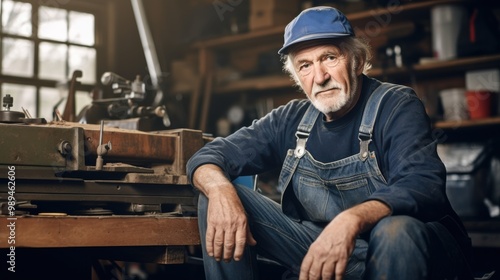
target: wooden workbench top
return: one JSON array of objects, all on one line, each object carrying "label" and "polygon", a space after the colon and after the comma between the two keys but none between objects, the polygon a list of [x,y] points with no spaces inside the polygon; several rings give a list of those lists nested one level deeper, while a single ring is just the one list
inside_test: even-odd
[{"label": "wooden workbench top", "polygon": [[8,248],[13,245],[17,248],[51,248],[74,247],[107,247],[130,246],[165,246],[196,245],[200,244],[197,222],[197,218],[189,217],[176,217],[160,215],[132,216],[20,216],[14,217],[0,216],[0,248]]}]

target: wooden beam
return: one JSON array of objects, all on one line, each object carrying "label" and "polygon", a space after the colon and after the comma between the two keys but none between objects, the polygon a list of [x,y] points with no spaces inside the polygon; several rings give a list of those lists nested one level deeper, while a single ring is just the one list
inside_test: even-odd
[{"label": "wooden beam", "polygon": [[[13,245],[17,248],[51,248],[74,247],[103,247],[126,246],[166,246],[199,245],[200,242],[196,218],[186,217],[164,217],[160,215],[156,216],[54,216],[47,217],[35,216],[17,217],[16,221],[4,216],[0,218],[0,228],[9,230],[0,230],[0,248],[8,248]],[[14,238],[15,244],[7,243]],[[10,229],[7,225],[14,225]]]}]

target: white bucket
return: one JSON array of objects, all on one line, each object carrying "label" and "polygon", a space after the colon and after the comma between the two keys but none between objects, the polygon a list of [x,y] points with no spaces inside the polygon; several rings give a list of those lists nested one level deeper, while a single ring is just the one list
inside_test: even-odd
[{"label": "white bucket", "polygon": [[432,37],[432,45],[435,59],[444,60],[452,59],[457,57],[457,43],[460,30],[463,21],[466,14],[466,10],[463,6],[455,5],[439,5],[432,8],[431,15]]},{"label": "white bucket", "polygon": [[465,94],[465,88],[452,88],[450,89],[446,89],[439,92],[439,93],[443,107],[444,115],[444,120],[449,121],[456,121],[469,119],[466,99]]}]

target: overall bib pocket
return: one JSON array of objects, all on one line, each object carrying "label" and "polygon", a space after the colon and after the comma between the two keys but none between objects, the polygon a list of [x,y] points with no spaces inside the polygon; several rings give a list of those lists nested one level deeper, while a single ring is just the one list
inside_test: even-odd
[{"label": "overall bib pocket", "polygon": [[317,222],[329,222],[337,215],[344,210],[362,202],[371,194],[367,179],[357,177],[328,182],[313,177],[298,175],[298,181],[296,195],[305,210],[309,220]]}]

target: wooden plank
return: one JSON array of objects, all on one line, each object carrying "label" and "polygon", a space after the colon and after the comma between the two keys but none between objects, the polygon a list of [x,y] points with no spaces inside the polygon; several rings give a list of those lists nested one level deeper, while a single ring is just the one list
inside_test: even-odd
[{"label": "wooden plank", "polygon": [[490,117],[492,118],[476,119],[472,120],[450,121],[444,121],[436,122],[434,125],[435,128],[448,129],[454,129],[467,128],[485,126],[496,126],[500,125],[500,117]]},{"label": "wooden plank", "polygon": [[179,140],[176,147],[177,155],[174,164],[173,169],[174,167],[173,173],[178,174],[187,174],[186,166],[188,161],[198,150],[204,146],[202,134],[201,130],[190,130],[184,129],[179,131]]},{"label": "wooden plank", "polygon": [[258,42],[259,45],[263,39],[266,38],[274,40],[278,39],[282,39],[283,34],[285,26],[276,26],[278,27],[273,27],[235,35],[222,37],[211,39],[206,40],[195,44],[194,48],[198,49],[209,48],[233,48],[237,46],[244,46],[249,43],[253,43]]},{"label": "wooden plank", "polygon": [[469,57],[459,58],[447,60],[437,60],[425,63],[417,64],[413,65],[413,69],[418,72],[440,71],[443,70],[456,70],[460,69],[477,68],[479,64],[485,67],[497,65],[500,60],[500,54],[491,54],[493,55],[488,55]]},{"label": "wooden plank", "polygon": [[[135,133],[135,131],[109,131],[105,126],[103,136],[103,145],[109,141],[112,143],[112,148],[104,157],[107,162],[118,162],[131,163],[140,162],[149,162],[153,163],[160,162],[172,162],[175,158],[175,153],[176,137],[169,135]],[[85,137],[85,141],[88,151],[91,156],[97,156],[97,148],[99,145],[99,131],[85,129],[84,133]]]},{"label": "wooden plank", "polygon": [[196,78],[194,89],[192,92],[190,102],[190,106],[188,118],[189,128],[195,128],[197,124],[197,118],[198,108],[200,101],[202,89],[203,82],[201,81],[204,81],[204,77],[200,75],[200,77]]},{"label": "wooden plank", "polygon": [[[49,217],[31,216],[19,217],[15,220],[9,220],[5,215],[0,220],[0,228],[9,229],[7,225],[15,225],[15,230],[4,230],[0,231],[0,248],[7,248],[12,245],[16,247],[43,248],[82,247],[142,246],[165,246],[196,245],[200,244],[197,222],[197,218],[185,217],[165,217],[159,216],[65,216],[61,217],[53,216]],[[7,244],[11,235],[15,237],[15,244]]]},{"label": "wooden plank", "polygon": [[281,73],[276,75],[264,76],[244,79],[238,80],[215,88],[214,93],[221,94],[232,93],[245,90],[262,90],[269,89],[288,88],[292,88],[294,84],[290,77]]},{"label": "wooden plank", "polygon": [[[175,157],[175,148],[177,139],[176,135],[162,134],[117,128],[104,126],[103,137],[103,144],[111,140],[112,148],[105,156],[105,162],[118,162],[131,164],[139,162],[158,163],[169,163],[174,161]],[[85,156],[93,157],[97,157],[97,147],[99,146],[100,132],[100,125],[88,124],[83,124],[71,122],[55,122],[45,125],[37,125],[36,128],[41,128],[45,127],[66,129],[78,127],[83,129],[84,133],[83,143],[77,143],[85,145]]]},{"label": "wooden plank", "polygon": [[206,131],[207,129],[207,125],[209,114],[210,106],[212,98],[213,88],[213,84],[214,74],[210,72],[209,72],[206,77],[204,88],[204,95],[203,93],[204,98],[202,104],[200,119],[200,130],[202,131]]},{"label": "wooden plank", "polygon": [[[160,132],[158,133],[164,133],[168,134],[177,135],[178,140],[176,143],[175,151],[176,151],[175,159],[172,164],[172,166],[168,167],[166,171],[170,174],[179,174],[177,180],[174,184],[190,184],[187,180],[186,171],[186,166],[187,162],[191,157],[197,151],[204,146],[205,142],[202,131],[200,130],[187,129],[183,128],[184,129],[174,129],[166,131]],[[164,176],[162,173],[160,176]]]}]

